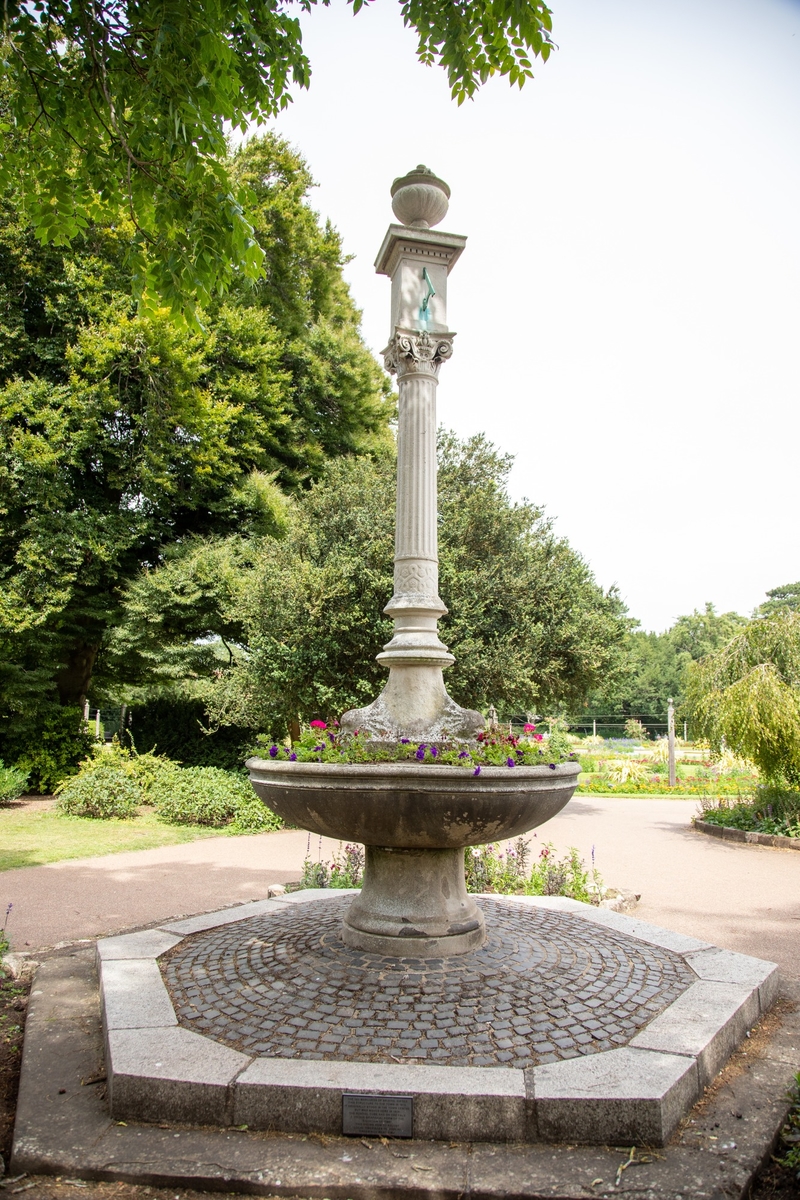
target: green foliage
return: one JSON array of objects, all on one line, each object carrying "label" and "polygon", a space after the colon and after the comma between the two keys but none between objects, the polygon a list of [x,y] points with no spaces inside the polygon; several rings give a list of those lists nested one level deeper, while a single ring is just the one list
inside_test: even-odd
[{"label": "green foliage", "polygon": [[158,779],[152,790],[152,801],[160,818],[168,823],[180,825],[189,824],[219,828],[237,824],[240,812],[243,829],[275,829],[281,826],[281,820],[263,806],[263,821],[256,822],[252,789],[248,781],[238,774],[211,767],[194,767],[175,770]]},{"label": "green foliage", "polygon": [[[0,745],[4,757],[28,776],[28,789],[44,794],[51,792],[64,780],[75,773],[82,758],[90,751],[92,740],[86,731],[80,710],[73,707],[63,707],[45,698],[44,703],[35,691],[33,699],[40,702],[26,709],[23,702],[27,689],[23,686],[18,692],[12,689],[3,693],[0,688]],[[9,677],[16,682],[24,672],[15,672],[12,664],[0,665],[0,682]]]},{"label": "green foliage", "polygon": [[[130,226],[126,265],[147,310],[161,303],[192,316],[198,302],[206,308],[216,293],[242,279],[262,278],[268,249],[253,217],[254,195],[227,159],[227,129],[244,132],[287,107],[292,85],[308,86],[311,69],[302,47],[300,22],[287,5],[242,3],[234,10],[216,1],[176,0],[167,8],[139,0],[43,0],[34,6],[13,3],[5,7],[0,28],[0,188],[18,179],[31,222],[43,244],[60,246],[84,233],[90,221]],[[550,12],[540,0],[522,6],[514,0],[475,0],[460,7],[431,0],[403,0],[402,19],[418,33],[418,58],[445,67],[454,98],[460,103],[492,75],[502,75],[520,86],[532,75],[532,58],[550,56]],[[300,0],[299,9],[307,12],[317,0]],[[353,0],[354,13],[365,0]]]},{"label": "green foliage", "polygon": [[733,612],[717,614],[712,604],[706,603],[705,608],[680,617],[670,629],[660,634],[650,633],[634,628],[629,629],[616,672],[599,688],[594,690],[578,719],[584,721],[595,716],[620,724],[632,719],[640,721],[666,720],[668,699],[672,697],[679,706],[685,694],[687,669],[691,663],[722,647],[747,624],[747,619]]},{"label": "green foliage", "polygon": [[[241,621],[244,653],[217,680],[205,698],[215,721],[280,732],[293,720],[333,719],[346,709],[371,702],[385,685],[385,671],[373,657],[391,636],[391,624],[381,613],[392,591],[395,492],[394,459],[387,454],[373,459],[341,459],[330,462],[321,480],[295,502],[292,531],[285,542],[263,541],[253,571],[246,571],[227,616]],[[542,702],[580,699],[613,669],[626,626],[618,596],[600,590],[582,559],[562,540],[556,539],[540,511],[530,504],[512,504],[505,489],[511,459],[500,455],[480,436],[463,443],[443,434],[440,449],[440,592],[450,611],[441,632],[457,659],[447,678],[448,689],[459,702],[485,710],[493,703],[517,712]]]},{"label": "green foliage", "polygon": [[754,616],[766,617],[782,611],[800,611],[800,582],[783,585],[767,591],[768,600],[762,603],[755,612]]},{"label": "green foliage", "polygon": [[358,888],[362,886],[365,858],[364,848],[358,844],[347,844],[343,847],[341,843],[330,864],[320,860],[314,863],[308,854],[304,861],[300,884],[300,889],[313,888],[336,888],[341,889]]},{"label": "green foliage", "polygon": [[91,771],[86,771],[68,780],[59,790],[57,806],[63,815],[106,819],[111,818],[126,819],[134,816],[142,799],[141,788],[132,777],[115,762],[103,763],[98,761]]},{"label": "green foliage", "polygon": [[794,787],[800,785],[800,614],[789,610],[750,623],[725,646],[692,666],[688,679],[686,706],[691,715],[695,729],[709,740],[713,750],[720,752],[724,745],[741,757],[754,763],[769,782],[787,782]]},{"label": "green foliage", "polygon": [[164,695],[131,707],[130,733],[140,747],[152,747],[168,758],[187,766],[217,767],[226,770],[241,769],[253,746],[253,732],[235,727],[223,727],[211,732],[207,731],[204,705],[201,700],[177,696]]},{"label": "green foliage", "polygon": [[789,1097],[791,1104],[786,1122],[782,1128],[778,1148],[779,1153],[775,1157],[779,1165],[795,1172],[795,1179],[800,1183],[800,1071],[794,1076],[794,1084],[790,1092]]},{"label": "green foliage", "polygon": [[587,868],[574,847],[559,859],[551,842],[543,845],[538,857],[531,863],[531,843],[524,838],[519,838],[502,852],[498,842],[465,850],[467,891],[480,893],[543,895],[562,895],[587,903],[597,905],[603,893],[602,879],[594,867]]},{"label": "green foliage", "polygon": [[800,792],[787,790],[771,786],[757,787],[754,795],[749,798],[739,797],[735,800],[701,801],[700,816],[702,820],[716,825],[782,836],[800,838]]},{"label": "green foliage", "polygon": [[540,735],[517,737],[496,732],[481,732],[474,743],[421,743],[405,738],[394,744],[372,742],[365,733],[343,734],[327,729],[324,722],[315,721],[290,745],[279,745],[267,738],[256,739],[271,760],[346,764],[355,763],[406,762],[435,766],[457,766],[478,775],[482,766],[500,766],[510,769],[520,766],[553,766],[562,761],[575,759],[568,742],[552,737],[545,742]]},{"label": "green foliage", "polygon": [[20,769],[11,767],[5,767],[0,759],[0,806],[8,805],[20,797],[25,790],[28,780],[28,774]]},{"label": "green foliage", "polygon": [[[257,287],[234,287],[225,303],[212,302],[198,331],[175,325],[163,311],[136,315],[122,263],[127,231],[90,225],[68,250],[39,244],[12,192],[0,198],[0,750],[9,763],[24,758],[35,786],[50,787],[74,767],[82,752],[74,745],[44,748],[59,705],[74,711],[74,728],[89,688],[95,703],[136,688],[205,674],[212,668],[208,636],[235,637],[239,625],[215,624],[228,573],[211,545],[231,538],[229,556],[246,558],[245,538],[281,538],[288,528],[291,493],[319,473],[328,454],[370,453],[389,438],[388,381],[359,337],[357,313],[343,280],[341,241],[330,227],[322,228],[306,200],[311,181],[303,161],[277,137],[256,138],[231,159],[231,170],[247,176],[254,198],[254,219],[270,245],[270,273]],[[164,591],[147,585],[147,573],[165,563],[174,600],[166,610]],[[129,627],[119,629],[127,587],[140,581],[128,601]]]}]

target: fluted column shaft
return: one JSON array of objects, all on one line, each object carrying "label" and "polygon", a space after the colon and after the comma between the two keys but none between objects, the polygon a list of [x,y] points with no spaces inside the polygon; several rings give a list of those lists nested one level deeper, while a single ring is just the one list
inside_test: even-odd
[{"label": "fluted column shaft", "polygon": [[454,660],[437,636],[437,621],[447,611],[438,594],[437,468],[436,451],[436,394],[439,365],[453,352],[451,339],[433,339],[425,333],[405,334],[399,330],[386,354],[388,366],[397,373],[399,390],[397,504],[394,573],[394,595],[384,611],[395,620],[394,636],[378,659],[390,665],[394,662],[429,664],[439,669]]}]

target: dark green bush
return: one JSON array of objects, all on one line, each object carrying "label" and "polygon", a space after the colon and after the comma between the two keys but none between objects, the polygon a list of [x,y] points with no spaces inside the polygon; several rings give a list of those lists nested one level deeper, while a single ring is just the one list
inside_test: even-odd
[{"label": "dark green bush", "polygon": [[715,825],[774,835],[800,838],[800,792],[771,786],[762,786],[757,788],[753,796],[734,799],[723,799],[701,802],[700,819]]},{"label": "dark green bush", "polygon": [[95,768],[68,780],[60,786],[57,804],[59,811],[66,815],[105,819],[112,818],[129,818],[135,815],[141,800],[141,788],[122,767],[114,763],[104,764],[98,763]]},{"label": "dark green bush", "polygon": [[46,793],[55,790],[58,784],[76,773],[80,760],[86,756],[94,742],[86,730],[80,709],[52,705],[32,713],[29,719],[23,720],[19,714],[14,721],[4,723],[0,733],[0,756],[28,775],[28,790]]},{"label": "dark green bush", "polygon": [[130,733],[139,751],[155,750],[187,767],[202,766],[215,767],[225,770],[241,769],[245,760],[252,751],[253,732],[236,726],[222,727],[212,733],[203,732],[208,725],[208,718],[202,701],[175,697],[162,697],[131,708],[130,717]]},{"label": "dark green bush", "polygon": [[24,792],[28,779],[28,774],[20,769],[12,767],[5,767],[0,759],[0,806],[8,805],[18,798]]}]

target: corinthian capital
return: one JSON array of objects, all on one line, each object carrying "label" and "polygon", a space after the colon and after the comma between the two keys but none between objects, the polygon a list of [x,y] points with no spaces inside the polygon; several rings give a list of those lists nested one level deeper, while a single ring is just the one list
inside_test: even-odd
[{"label": "corinthian capital", "polygon": [[441,363],[451,357],[453,352],[453,334],[433,335],[426,331],[415,332],[398,330],[383,353],[386,370],[400,377],[412,375],[438,376]]}]

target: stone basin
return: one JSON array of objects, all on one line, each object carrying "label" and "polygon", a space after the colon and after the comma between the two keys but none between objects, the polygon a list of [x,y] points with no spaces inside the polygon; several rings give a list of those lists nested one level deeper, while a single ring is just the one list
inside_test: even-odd
[{"label": "stone basin", "polygon": [[529,767],[482,767],[479,776],[468,768],[402,763],[341,764],[304,763],[252,758],[247,762],[253,787],[261,800],[288,822],[321,835],[365,844],[366,858],[362,891],[354,900],[343,922],[342,938],[349,946],[395,956],[427,958],[464,953],[481,946],[486,936],[482,913],[465,889],[463,848],[512,838],[539,826],[558,813],[575,793],[580,768],[577,763]]}]

